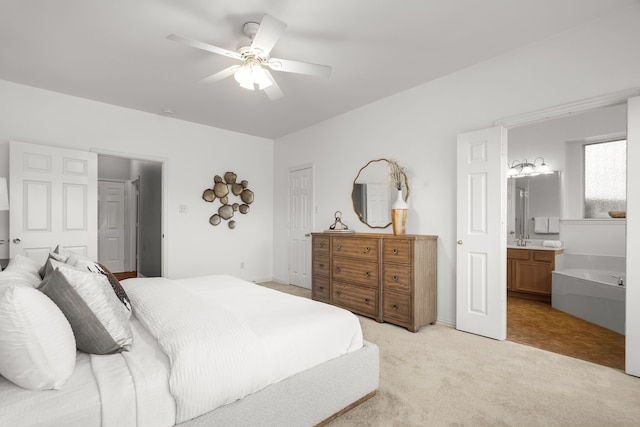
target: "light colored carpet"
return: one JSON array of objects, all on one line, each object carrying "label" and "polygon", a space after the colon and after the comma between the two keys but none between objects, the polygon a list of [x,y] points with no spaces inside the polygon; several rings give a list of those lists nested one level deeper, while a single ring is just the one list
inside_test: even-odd
[{"label": "light colored carpet", "polygon": [[[360,317],[365,339],[377,344],[380,349],[380,387],[376,396],[330,423],[331,427],[356,426],[551,426],[640,426],[640,379],[617,370],[507,341],[497,341],[461,332],[447,326],[439,325],[427,326],[416,333],[385,323],[381,324],[367,318]],[[309,290],[268,282],[266,286],[309,298]]]}]

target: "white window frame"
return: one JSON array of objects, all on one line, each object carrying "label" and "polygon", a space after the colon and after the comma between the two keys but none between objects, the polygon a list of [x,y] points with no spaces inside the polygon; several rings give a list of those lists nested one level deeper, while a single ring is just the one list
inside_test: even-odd
[{"label": "white window frame", "polygon": [[[566,172],[563,187],[563,217],[571,219],[585,219],[584,212],[584,146],[596,143],[610,142],[627,138],[626,132],[619,132],[615,133],[596,136],[578,140],[566,141]],[[606,218],[598,218],[604,220],[610,220]]]},{"label": "white window frame", "polygon": [[[586,162],[585,156],[586,152],[586,147],[592,145],[609,143],[623,141],[627,142],[626,136],[622,137],[600,141],[584,142],[586,143],[581,144],[582,154],[582,180],[583,182],[581,198],[582,206],[582,219],[610,219],[605,217],[591,218],[585,218],[586,191],[586,187],[585,183],[586,179],[586,170],[585,166]],[[625,206],[626,204],[626,193],[625,195]],[[625,154],[625,164],[626,162],[626,152]]]}]

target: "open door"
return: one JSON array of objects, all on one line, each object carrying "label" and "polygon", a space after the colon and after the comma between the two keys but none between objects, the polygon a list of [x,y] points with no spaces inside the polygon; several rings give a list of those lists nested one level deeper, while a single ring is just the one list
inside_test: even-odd
[{"label": "open door", "polygon": [[457,148],[457,231],[456,329],[496,339],[502,340],[506,339],[506,188],[506,152],[507,132],[505,127],[497,127],[458,135]]},{"label": "open door", "polygon": [[634,167],[640,160],[640,97],[633,97],[628,99],[627,138],[627,197],[626,264],[626,298],[625,369],[628,374],[640,377],[640,309],[640,266],[637,261],[640,257],[640,244],[636,238],[640,233],[640,221],[639,217],[640,209],[640,171]]},{"label": "open door", "polygon": [[10,207],[10,254],[12,258],[19,254],[31,257],[43,265],[50,251],[58,245],[68,250],[93,259],[97,258],[97,154],[89,152],[11,141],[10,146]]}]

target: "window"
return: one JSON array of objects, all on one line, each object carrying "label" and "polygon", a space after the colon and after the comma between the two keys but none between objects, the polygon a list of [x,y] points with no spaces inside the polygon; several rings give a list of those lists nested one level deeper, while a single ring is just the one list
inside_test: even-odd
[{"label": "window", "polygon": [[626,211],[626,140],[611,141],[584,145],[584,218],[609,218],[608,211]]}]

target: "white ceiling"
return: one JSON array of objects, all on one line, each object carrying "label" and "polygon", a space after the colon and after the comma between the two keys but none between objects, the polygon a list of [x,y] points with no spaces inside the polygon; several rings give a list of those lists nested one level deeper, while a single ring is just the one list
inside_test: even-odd
[{"label": "white ceiling", "polygon": [[[0,0],[0,79],[157,114],[164,114],[166,108],[172,109],[176,118],[272,139],[276,138],[495,56],[590,21],[638,0],[226,0]],[[188,47],[166,39],[167,35],[174,33],[233,50],[242,36],[241,26],[248,21],[259,21],[265,12],[289,25],[272,52],[272,56],[333,66],[333,73],[328,79],[277,72],[272,72],[286,97],[271,102],[264,93],[239,88],[233,77],[211,84],[198,84],[199,80],[235,63],[233,59]]]}]

